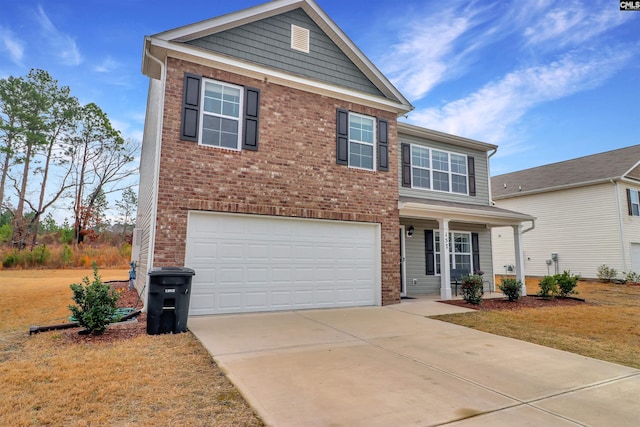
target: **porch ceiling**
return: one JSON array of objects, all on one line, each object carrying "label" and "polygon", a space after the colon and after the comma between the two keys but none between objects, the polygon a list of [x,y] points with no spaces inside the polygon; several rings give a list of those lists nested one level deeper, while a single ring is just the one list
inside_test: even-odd
[{"label": "porch ceiling", "polygon": [[409,218],[432,219],[436,220],[445,218],[451,221],[466,222],[484,224],[490,227],[519,225],[524,222],[535,221],[536,218],[530,215],[490,206],[416,198],[406,197],[400,197],[398,204],[399,213],[401,218]]}]

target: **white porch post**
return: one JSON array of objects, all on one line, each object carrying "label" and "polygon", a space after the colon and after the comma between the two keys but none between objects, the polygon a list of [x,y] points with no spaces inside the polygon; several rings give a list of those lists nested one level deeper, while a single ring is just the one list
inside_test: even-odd
[{"label": "white porch post", "polygon": [[450,254],[449,229],[449,220],[444,218],[439,220],[440,246],[440,260],[441,282],[441,299],[448,300],[452,299],[449,252]]},{"label": "white porch post", "polygon": [[522,283],[521,293],[522,297],[527,295],[526,289],[524,269],[524,258],[522,238],[522,234],[523,229],[522,225],[513,225],[514,233],[514,245],[515,249],[516,271],[516,279]]}]

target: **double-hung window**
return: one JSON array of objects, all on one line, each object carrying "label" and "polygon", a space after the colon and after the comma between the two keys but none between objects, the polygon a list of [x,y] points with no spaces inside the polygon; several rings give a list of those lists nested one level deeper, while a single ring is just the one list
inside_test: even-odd
[{"label": "double-hung window", "polygon": [[[449,232],[450,253],[449,256],[450,264],[450,268],[455,269],[464,269],[470,272],[474,271],[472,267],[472,244],[471,233],[461,232]],[[441,258],[441,243],[440,234],[438,231],[434,231],[435,249],[435,262],[436,274],[441,274],[440,262]]]},{"label": "double-hung window", "polygon": [[203,79],[202,91],[203,107],[201,111],[202,117],[200,144],[239,150],[240,146],[242,128],[241,121],[241,116],[243,96],[243,88],[238,86],[228,84],[210,80]]},{"label": "double-hung window", "polygon": [[640,216],[640,196],[638,191],[628,189],[627,191],[629,210],[629,215],[636,216]]},{"label": "double-hung window", "polygon": [[369,170],[374,170],[375,160],[375,118],[350,112],[349,115],[349,166]]},{"label": "double-hung window", "polygon": [[462,194],[468,194],[468,184],[467,156],[458,154],[416,145],[411,145],[411,186],[414,188]]},{"label": "double-hung window", "polygon": [[184,141],[192,141],[204,146],[211,146],[235,150],[258,151],[260,103],[260,90],[256,88],[241,86],[209,79],[190,73],[184,73],[182,116],[180,135],[180,139]]}]

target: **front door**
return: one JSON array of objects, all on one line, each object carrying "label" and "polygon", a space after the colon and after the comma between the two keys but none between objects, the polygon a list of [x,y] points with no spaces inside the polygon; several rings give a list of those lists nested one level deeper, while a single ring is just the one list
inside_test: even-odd
[{"label": "front door", "polygon": [[405,244],[405,226],[401,225],[399,230],[400,252],[400,264],[399,262],[400,267],[401,287],[401,297],[407,297],[406,286],[406,267]]}]

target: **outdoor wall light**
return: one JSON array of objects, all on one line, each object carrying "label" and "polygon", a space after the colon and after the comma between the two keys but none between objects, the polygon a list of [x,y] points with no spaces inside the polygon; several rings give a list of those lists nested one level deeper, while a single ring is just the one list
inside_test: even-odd
[{"label": "outdoor wall light", "polygon": [[407,237],[412,237],[414,233],[415,229],[413,225],[410,225],[406,231]]}]

